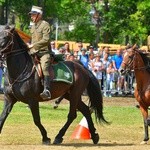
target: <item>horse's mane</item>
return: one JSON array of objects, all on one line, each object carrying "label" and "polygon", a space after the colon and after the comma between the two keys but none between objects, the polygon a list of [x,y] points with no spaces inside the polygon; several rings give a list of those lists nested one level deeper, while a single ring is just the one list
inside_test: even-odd
[{"label": "horse's mane", "polygon": [[29,61],[33,63],[32,61],[31,54],[30,56],[28,52],[29,50],[29,49],[27,45],[22,39],[16,30],[14,30],[14,34],[16,38],[19,45],[19,46],[22,50],[27,52],[26,55],[29,60]]},{"label": "horse's mane", "polygon": [[137,50],[137,51],[140,55],[141,56],[146,67],[146,69],[150,74],[150,54],[149,53],[145,53],[140,50]]},{"label": "horse's mane", "polygon": [[28,49],[27,45],[25,43],[19,35],[17,31],[15,29],[14,33],[16,37],[21,48],[26,49]]}]

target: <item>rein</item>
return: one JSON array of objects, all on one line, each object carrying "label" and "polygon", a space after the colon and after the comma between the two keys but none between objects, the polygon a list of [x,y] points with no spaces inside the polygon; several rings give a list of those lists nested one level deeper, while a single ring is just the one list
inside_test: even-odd
[{"label": "rein", "polygon": [[[5,48],[4,48],[0,51],[5,51],[10,48],[8,47],[11,47],[11,50],[10,51],[5,53],[6,57],[11,54],[13,53],[17,53],[14,55],[17,55],[21,53],[24,53],[25,51],[25,48],[21,49],[20,49],[13,51],[14,43],[14,35],[10,32],[6,30],[3,31],[11,35],[11,38],[10,43],[9,41]],[[23,49],[24,51],[22,51]]]},{"label": "rein", "polygon": [[[11,51],[9,52],[12,52],[12,49],[14,44],[13,37],[14,37],[12,33],[7,30],[4,30],[4,34],[5,32],[11,35],[11,39],[8,43],[5,48],[1,49],[1,51],[5,51],[6,50],[11,46]],[[8,53],[4,54],[7,55],[7,54]]]},{"label": "rein", "polygon": [[[136,67],[134,65],[133,68],[135,70],[146,70],[149,66]],[[136,60],[138,64],[139,62],[139,60],[135,58],[137,58],[137,53],[139,52],[135,51],[135,54],[133,58],[134,63]]]},{"label": "rein", "polygon": [[[12,87],[14,84],[18,82],[19,83],[19,82],[22,82],[26,80],[32,75],[35,67],[32,67],[32,70],[30,74],[28,74],[28,76],[25,77],[26,78],[20,79],[20,78],[26,71],[28,67],[29,62],[27,63],[23,71],[21,73],[11,84],[10,79],[8,80],[9,81],[9,85]],[[20,79],[20,80],[19,80]]]},{"label": "rein", "polygon": [[[14,45],[14,35],[10,32],[6,30],[4,31],[11,35],[11,38],[10,43],[9,41],[5,48],[2,49],[2,51],[5,51],[10,48],[10,51],[4,53],[6,54],[4,54],[6,57],[7,58],[11,56],[14,56],[27,52],[25,48],[14,50],[13,51]],[[15,83],[20,82],[22,82],[28,79],[29,78],[30,78],[34,71],[35,67],[32,67],[32,71],[25,77],[26,78],[20,79],[27,70],[29,65],[29,61],[28,60],[25,67],[19,76],[15,79],[14,80],[11,84],[11,80],[12,80],[9,76],[8,81],[8,83],[10,86],[12,90],[12,87]]]},{"label": "rein", "polygon": [[133,70],[145,70],[149,67],[150,67],[150,66],[135,67],[134,62],[138,61],[136,62],[139,63],[139,60],[135,59],[137,58],[137,53],[135,50],[135,53],[133,57],[132,58],[128,56],[130,58],[130,62],[128,63],[126,63],[123,59],[122,63],[124,63],[127,68],[131,68],[132,64],[133,66]]}]

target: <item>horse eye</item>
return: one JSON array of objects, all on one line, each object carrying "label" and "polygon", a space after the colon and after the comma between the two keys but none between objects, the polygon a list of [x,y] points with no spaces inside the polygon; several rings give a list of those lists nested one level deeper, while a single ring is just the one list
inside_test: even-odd
[{"label": "horse eye", "polygon": [[134,56],[129,56],[130,59],[134,58],[132,57]]}]

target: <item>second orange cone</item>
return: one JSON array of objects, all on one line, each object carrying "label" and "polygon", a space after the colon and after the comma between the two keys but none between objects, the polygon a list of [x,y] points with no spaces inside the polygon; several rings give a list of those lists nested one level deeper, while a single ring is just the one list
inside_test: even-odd
[{"label": "second orange cone", "polygon": [[89,130],[87,121],[85,117],[83,117],[79,124],[74,131],[71,136],[71,139],[91,139],[90,131]]}]

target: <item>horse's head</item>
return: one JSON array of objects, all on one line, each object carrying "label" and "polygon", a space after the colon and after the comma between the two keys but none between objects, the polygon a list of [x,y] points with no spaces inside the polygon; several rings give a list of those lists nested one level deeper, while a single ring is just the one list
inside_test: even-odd
[{"label": "horse's head", "polygon": [[0,33],[0,53],[3,54],[7,53],[11,48],[13,45],[13,36],[14,28],[10,28],[9,26],[4,26],[6,27],[1,28]]},{"label": "horse's head", "polygon": [[131,49],[128,49],[124,52],[123,59],[121,66],[119,70],[122,75],[126,74],[127,73],[133,69],[133,62],[135,54],[135,52],[134,48],[129,48]]}]

